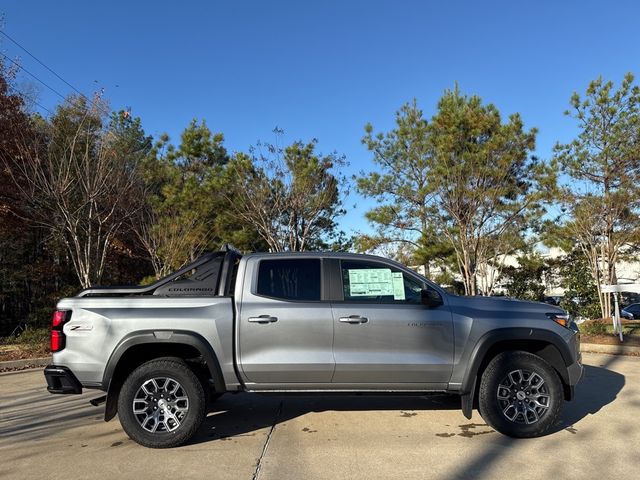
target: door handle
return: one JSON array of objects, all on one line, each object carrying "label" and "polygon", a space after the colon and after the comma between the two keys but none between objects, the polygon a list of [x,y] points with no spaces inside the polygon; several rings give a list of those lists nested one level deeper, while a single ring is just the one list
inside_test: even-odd
[{"label": "door handle", "polygon": [[356,324],[360,324],[367,323],[369,318],[358,315],[350,315],[352,316],[345,317],[341,317],[340,316],[339,321],[343,323]]},{"label": "door handle", "polygon": [[259,323],[264,324],[277,322],[278,318],[273,316],[267,315],[261,315],[257,317],[248,317],[248,321],[254,323]]}]

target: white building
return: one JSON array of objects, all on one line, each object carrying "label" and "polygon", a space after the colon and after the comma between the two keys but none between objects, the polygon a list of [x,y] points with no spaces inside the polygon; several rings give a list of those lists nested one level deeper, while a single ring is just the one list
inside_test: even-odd
[{"label": "white building", "polygon": [[[505,293],[505,289],[500,284],[500,269],[489,266],[482,266],[478,268],[478,283],[479,291],[486,291],[490,290],[495,294],[500,294]],[[616,268],[619,283],[640,283],[640,261],[629,262],[625,261],[618,261]],[[559,284],[559,279],[551,277],[545,280],[545,296],[563,296],[564,290]],[[552,248],[541,247],[538,252],[543,259],[556,259],[567,255],[562,249],[556,247]],[[512,255],[506,255],[501,260],[504,266],[518,267],[517,257]],[[424,266],[418,266],[414,267],[419,273],[424,274]],[[454,276],[457,280],[461,280],[460,273],[454,272]]]}]

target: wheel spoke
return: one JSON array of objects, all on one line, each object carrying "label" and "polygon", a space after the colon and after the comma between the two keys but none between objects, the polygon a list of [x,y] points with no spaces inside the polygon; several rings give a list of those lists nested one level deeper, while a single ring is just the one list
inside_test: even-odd
[{"label": "wheel spoke", "polygon": [[174,407],[174,408],[176,412],[185,414],[188,410],[188,408],[181,407],[177,406]]},{"label": "wheel spoke", "polygon": [[[533,401],[536,405],[536,406],[545,408],[545,409],[549,408],[550,399],[550,395],[544,394],[538,394],[533,400]],[[544,403],[539,400],[543,399]]]},{"label": "wheel spoke", "polygon": [[539,389],[544,383],[544,381],[541,376],[534,372],[529,376],[528,382],[529,386]]},{"label": "wheel spoke", "polygon": [[[174,430],[179,427],[181,422],[178,419],[174,414],[168,411],[165,411],[165,424],[167,428],[168,432]],[[169,425],[169,420],[171,420],[174,422],[173,426]]]},{"label": "wheel spoke", "polygon": [[498,399],[504,401],[508,401],[510,400],[510,396],[508,390],[505,395],[505,393],[501,393],[499,392],[497,396]]},{"label": "wheel spoke", "polygon": [[149,390],[148,390],[147,386],[149,382],[145,382],[145,384],[143,384],[141,388],[146,395],[151,395],[153,392]]},{"label": "wheel spoke", "polygon": [[[133,410],[134,414],[142,414],[146,413],[149,405],[147,401],[143,399],[135,399],[133,403]],[[143,405],[140,409],[139,405],[141,404]]]},{"label": "wheel spoke", "polygon": [[[509,420],[514,421],[514,420],[518,414],[518,410],[517,409],[514,405],[510,404],[504,409],[503,408],[503,413]],[[509,411],[513,411],[512,415],[509,415]]]},{"label": "wheel spoke", "polygon": [[[522,381],[523,377],[522,370],[517,370],[509,373],[508,376],[511,381],[512,385],[517,385]],[[516,373],[518,376],[517,380],[515,377]]]},{"label": "wheel spoke", "polygon": [[[157,422],[156,415],[154,414],[150,414],[145,417],[145,418],[142,423],[142,427],[150,431],[154,431],[157,426]],[[149,428],[149,424],[152,420],[154,424],[153,427],[153,430],[150,426]]]},{"label": "wheel spoke", "polygon": [[[537,414],[536,410],[526,405],[525,409],[525,413],[524,417],[527,424],[531,424],[537,422],[539,419],[538,412]],[[530,413],[533,418],[530,421],[529,415]]]}]

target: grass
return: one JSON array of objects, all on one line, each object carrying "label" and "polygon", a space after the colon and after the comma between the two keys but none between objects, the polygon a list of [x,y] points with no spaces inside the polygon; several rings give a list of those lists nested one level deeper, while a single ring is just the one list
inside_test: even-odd
[{"label": "grass", "polygon": [[50,332],[49,328],[28,328],[23,332],[16,336],[6,337],[0,340],[0,361],[4,361],[45,357],[50,356],[49,345],[49,338]]},{"label": "grass", "polygon": [[[611,321],[595,320],[582,322],[579,326],[581,333],[588,335],[608,335],[606,334],[614,335],[614,329]],[[640,336],[640,320],[622,320],[622,327],[624,335]]]},{"label": "grass", "polygon": [[[611,320],[593,320],[584,322],[579,325],[580,331],[582,336],[581,341],[584,343],[620,345],[619,336],[615,334]],[[622,345],[635,346],[640,346],[640,320],[622,320],[622,326],[624,339]]]}]

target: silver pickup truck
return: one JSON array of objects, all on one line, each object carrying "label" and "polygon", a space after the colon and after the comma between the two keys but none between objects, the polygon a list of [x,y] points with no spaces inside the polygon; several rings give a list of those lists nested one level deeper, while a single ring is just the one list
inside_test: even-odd
[{"label": "silver pickup truck", "polygon": [[447,392],[460,395],[463,414],[469,419],[475,405],[486,422],[501,433],[519,438],[543,435],[555,424],[564,400],[571,400],[582,372],[578,330],[562,309],[545,304],[486,297],[454,296],[403,265],[376,256],[336,253],[260,253],[244,255],[229,247],[220,252],[211,253],[152,285],[142,287],[92,288],[59,302],[52,321],[51,342],[54,363],[44,370],[50,393],[81,393],[84,388],[105,390],[105,421],[117,415],[126,433],[141,445],[158,448],[176,446],[187,441],[204,421],[209,403],[226,392],[332,393]]}]

